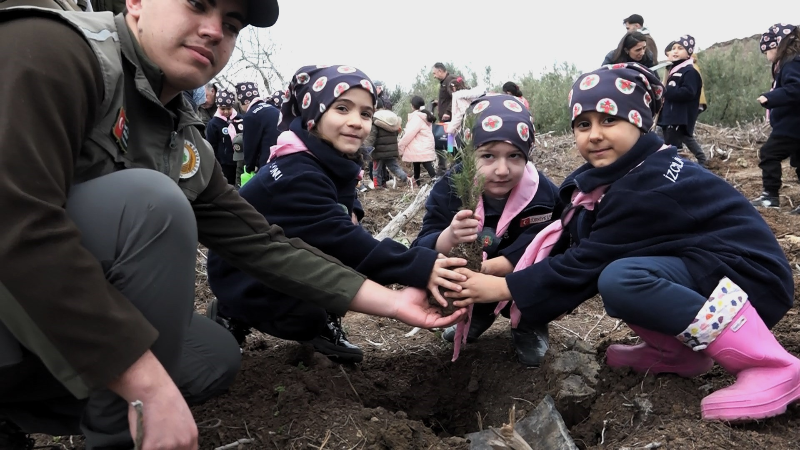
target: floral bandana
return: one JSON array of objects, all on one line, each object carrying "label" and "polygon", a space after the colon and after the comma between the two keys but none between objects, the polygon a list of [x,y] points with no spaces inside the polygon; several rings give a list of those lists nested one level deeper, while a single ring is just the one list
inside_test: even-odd
[{"label": "floral bandana", "polygon": [[234,102],[235,98],[234,94],[229,91],[221,90],[217,94],[215,102],[218,107],[232,107]]},{"label": "floral bandana", "polygon": [[312,130],[328,107],[341,95],[349,89],[357,87],[367,90],[372,97],[374,106],[377,98],[374,85],[367,75],[352,66],[336,65],[332,66],[314,65],[301,67],[293,76],[288,89],[288,97],[281,107],[283,119],[280,129],[288,129],[291,122],[298,117],[302,118],[302,129]]},{"label": "floral bandana", "polygon": [[571,126],[574,126],[575,118],[585,111],[595,111],[619,117],[630,122],[646,133],[651,129],[656,115],[662,108],[664,88],[660,80],[646,68],[635,62],[608,65],[589,73],[581,75],[574,84],[570,92],[568,101],[571,111]]},{"label": "floral bandana", "polygon": [[239,102],[243,104],[246,102],[251,102],[255,99],[259,97],[259,91],[254,82],[244,82],[242,83],[236,83],[236,95]]},{"label": "floral bandana", "polygon": [[285,91],[278,90],[273,93],[267,101],[267,102],[280,109],[284,103],[285,95]]},{"label": "floral bandana", "polygon": [[673,42],[679,44],[684,47],[690,56],[693,55],[695,47],[695,39],[690,35],[683,35]]},{"label": "floral bandana", "polygon": [[476,120],[472,130],[473,147],[477,148],[489,142],[500,141],[506,142],[518,148],[527,158],[534,141],[534,131],[529,110],[515,97],[503,94],[501,95],[488,95],[477,98],[469,107],[468,112],[476,116]]},{"label": "floral bandana", "polygon": [[792,33],[797,27],[793,25],[784,23],[777,23],[768,29],[768,31],[762,34],[760,44],[760,49],[762,53],[766,53],[767,50],[772,49],[776,49],[784,37]]}]

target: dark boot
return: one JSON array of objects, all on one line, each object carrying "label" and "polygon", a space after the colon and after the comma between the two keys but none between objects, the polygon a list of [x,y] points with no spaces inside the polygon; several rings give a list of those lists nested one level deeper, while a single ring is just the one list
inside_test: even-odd
[{"label": "dark boot", "polygon": [[207,307],[206,316],[219,324],[229,331],[233,335],[240,347],[244,344],[247,336],[251,333],[250,326],[238,320],[226,317],[218,313],[218,299],[214,298],[209,303]]},{"label": "dark boot", "polygon": [[0,449],[15,450],[30,450],[34,448],[34,441],[27,436],[15,423],[0,418]]},{"label": "dark boot", "polygon": [[[473,315],[467,335],[467,343],[473,343],[481,335],[490,328],[496,318],[496,316],[492,313],[490,314],[473,314]],[[456,330],[456,325],[453,325],[444,330],[441,337],[448,342],[454,342]]]},{"label": "dark boot", "polygon": [[333,361],[341,363],[357,363],[363,361],[363,351],[358,347],[350,343],[347,338],[341,324],[341,318],[329,314],[327,323],[321,334],[313,339],[311,343],[316,351],[326,356]]},{"label": "dark boot", "polygon": [[780,204],[779,198],[777,194],[772,193],[765,191],[760,194],[760,196],[752,200],[751,199],[751,204],[756,207],[779,208]]},{"label": "dark boot", "polygon": [[549,333],[547,324],[533,326],[520,323],[517,328],[511,330],[512,337],[518,359],[521,364],[530,367],[539,367],[544,359],[545,354],[549,347]]}]

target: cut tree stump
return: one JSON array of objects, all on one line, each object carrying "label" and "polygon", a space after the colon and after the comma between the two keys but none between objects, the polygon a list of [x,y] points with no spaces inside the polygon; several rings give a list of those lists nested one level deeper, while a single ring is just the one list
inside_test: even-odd
[{"label": "cut tree stump", "polygon": [[509,423],[498,429],[493,428],[464,436],[470,441],[470,450],[525,450],[529,449],[546,450],[577,450],[577,447],[572,439],[566,426],[555,406],[553,399],[548,394],[531,413],[521,421],[513,423],[514,408],[511,412]]},{"label": "cut tree stump", "polygon": [[413,202],[402,212],[393,218],[375,237],[375,239],[380,240],[387,238],[394,238],[410,219],[414,217],[424,205],[433,185],[431,183],[420,188]]}]

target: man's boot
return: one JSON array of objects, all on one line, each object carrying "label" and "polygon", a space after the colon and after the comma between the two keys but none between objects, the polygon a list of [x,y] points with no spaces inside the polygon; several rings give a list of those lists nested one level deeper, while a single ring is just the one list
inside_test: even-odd
[{"label": "man's boot", "polygon": [[320,335],[314,338],[311,343],[316,351],[326,356],[333,361],[341,363],[357,363],[363,361],[363,351],[358,347],[349,342],[342,327],[341,318],[329,314],[327,323]]},{"label": "man's boot", "polygon": [[218,312],[218,298],[213,298],[207,306],[206,316],[219,324],[229,331],[233,335],[240,347],[244,344],[246,338],[251,332],[250,326],[238,320],[226,317],[222,315]]},{"label": "man's boot", "polygon": [[[472,343],[478,339],[480,335],[481,335],[491,327],[496,318],[493,312],[489,314],[480,313],[480,314],[473,313],[469,329],[467,335],[467,343]],[[442,334],[442,339],[448,342],[454,342],[456,330],[456,325],[452,325],[444,330]]]},{"label": "man's boot", "polygon": [[535,325],[527,325],[521,322],[516,329],[512,328],[511,333],[517,356],[520,363],[528,367],[539,367],[543,360],[546,352],[549,347],[549,333],[547,324]]},{"label": "man's boot", "polygon": [[626,345],[616,344],[609,346],[606,352],[606,363],[612,367],[629,367],[637,372],[655,375],[661,373],[674,373],[687,378],[698,376],[707,372],[713,367],[714,361],[709,357],[700,352],[693,351],[682,343],[675,337],[648,330],[632,324],[627,325],[640,337],[643,342],[637,345]]},{"label": "man's boot", "polygon": [[30,450],[34,448],[34,441],[25,434],[17,425],[10,421],[4,419],[0,419],[0,449],[9,450]]}]

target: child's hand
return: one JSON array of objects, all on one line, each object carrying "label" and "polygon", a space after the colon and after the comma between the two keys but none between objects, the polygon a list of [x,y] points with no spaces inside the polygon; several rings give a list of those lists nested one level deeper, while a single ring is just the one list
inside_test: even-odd
[{"label": "child's hand", "polygon": [[757,98],[757,100],[758,102],[763,105],[764,104],[769,100],[764,96],[762,95]]},{"label": "child's hand", "polygon": [[513,272],[514,267],[510,261],[504,256],[500,256],[483,261],[481,267],[481,273],[501,277]]},{"label": "child's hand", "polygon": [[477,240],[480,226],[480,217],[473,215],[472,211],[468,210],[462,210],[457,213],[452,220],[451,224],[441,233],[436,246],[438,252],[448,254],[457,244],[472,242]]},{"label": "child's hand", "polygon": [[427,287],[437,301],[444,307],[448,305],[447,300],[443,297],[439,291],[439,287],[457,291],[461,290],[461,286],[455,282],[464,282],[468,277],[449,269],[451,267],[460,267],[466,265],[467,261],[462,258],[448,258],[440,254],[437,259],[432,270]]},{"label": "child's hand", "polygon": [[462,288],[460,292],[450,292],[446,294],[446,297],[456,300],[453,304],[458,307],[464,307],[474,303],[489,303],[503,301],[511,299],[511,294],[504,278],[473,272],[465,268],[461,268],[454,270],[458,273],[466,276],[468,280],[459,283]]}]

